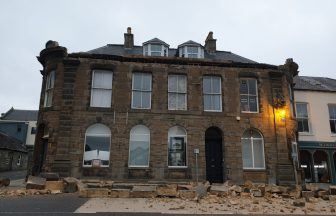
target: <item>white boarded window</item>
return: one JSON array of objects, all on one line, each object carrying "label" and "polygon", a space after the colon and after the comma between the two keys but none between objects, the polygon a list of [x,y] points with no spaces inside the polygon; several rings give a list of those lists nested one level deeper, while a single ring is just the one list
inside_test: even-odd
[{"label": "white boarded window", "polygon": [[203,79],[203,95],[204,111],[213,111],[217,112],[222,110],[222,106],[221,89],[221,78],[217,76],[204,76]]},{"label": "white boarded window", "polygon": [[106,126],[102,124],[94,124],[89,127],[86,131],[85,138],[85,145],[83,161],[83,166],[87,166],[89,167],[94,166],[109,167],[110,147],[111,137],[111,133],[110,129]]},{"label": "white boarded window", "polygon": [[168,78],[168,109],[171,110],[186,110],[187,108],[187,79],[185,75],[169,75]]},{"label": "white boarded window", "polygon": [[55,78],[55,71],[51,71],[47,77],[46,83],[45,92],[44,107],[48,107],[52,106],[53,93]]},{"label": "white boarded window", "polygon": [[146,126],[142,125],[137,125],[132,128],[130,132],[130,136],[129,155],[129,167],[148,167],[149,165],[150,140],[150,131]]},{"label": "white boarded window", "polygon": [[182,127],[178,126],[173,126],[175,127],[170,128],[168,132],[168,166],[171,167],[185,167],[187,166],[186,159],[186,148],[187,142],[186,138],[187,138],[186,130]]},{"label": "white boarded window", "polygon": [[244,133],[241,139],[242,143],[242,150],[243,168],[246,169],[263,169],[265,168],[264,147],[264,141],[262,136],[258,131],[251,129],[247,129]]},{"label": "white boarded window", "polygon": [[133,73],[132,86],[132,108],[135,109],[150,109],[151,107],[151,100],[152,82],[152,78],[151,74],[147,73]]},{"label": "white boarded window", "polygon": [[255,79],[241,79],[240,82],[240,103],[241,111],[244,112],[248,112],[257,113],[258,111],[258,97],[257,84],[257,80]]},{"label": "white boarded window", "polygon": [[111,71],[99,70],[94,70],[92,76],[91,100],[90,106],[93,107],[111,107],[112,88],[112,84],[113,74]]}]

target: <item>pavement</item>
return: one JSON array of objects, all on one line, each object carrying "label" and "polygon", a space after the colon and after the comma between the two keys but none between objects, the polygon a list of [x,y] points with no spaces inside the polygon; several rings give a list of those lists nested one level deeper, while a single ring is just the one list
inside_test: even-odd
[{"label": "pavement", "polygon": [[[138,199],[134,198],[130,199],[116,198],[79,198],[77,194],[58,194],[56,195],[39,195],[8,197],[0,197],[0,215],[8,215],[12,216],[21,215],[29,216],[32,215],[46,215],[50,216],[73,215],[92,215],[93,212],[96,215],[107,216],[109,215],[116,216],[172,216],[207,215],[246,215],[250,213],[243,213],[231,211],[223,212],[215,212],[214,209],[204,209],[202,210],[198,203],[189,201],[188,204],[184,201],[177,202],[175,207],[167,203],[171,202],[175,202],[174,199],[168,199],[158,202],[153,199]],[[275,214],[251,213],[254,215],[277,215]],[[305,215],[301,213],[302,214],[287,214],[290,215]],[[316,214],[308,214],[311,215],[318,215]],[[192,206],[188,207],[191,203]]]},{"label": "pavement", "polygon": [[27,170],[22,170],[18,171],[12,171],[0,172],[0,178],[9,178],[11,180],[25,179],[25,178],[27,174]]}]

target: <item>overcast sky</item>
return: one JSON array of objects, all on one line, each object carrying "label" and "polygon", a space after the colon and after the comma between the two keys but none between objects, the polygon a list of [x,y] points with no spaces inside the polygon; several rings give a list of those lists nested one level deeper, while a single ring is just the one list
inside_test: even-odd
[{"label": "overcast sky", "polygon": [[193,0],[187,1],[177,0],[161,1],[157,0],[111,1],[59,0],[55,1],[41,0],[1,0],[0,8],[0,112],[5,112],[11,107],[19,109],[38,109],[39,98],[41,87],[41,66],[36,58],[48,40],[56,40],[70,52],[87,51],[111,43],[123,43],[123,34],[128,26],[132,27],[135,38],[135,44],[140,45],[144,41],[157,37],[174,47],[190,39],[203,44],[209,31],[213,31],[217,42],[217,49],[230,51],[258,62],[280,65],[284,63],[286,58],[292,57],[299,65],[300,75],[329,77],[336,79],[335,59],[336,55],[336,1],[280,0],[263,0],[199,1]]}]

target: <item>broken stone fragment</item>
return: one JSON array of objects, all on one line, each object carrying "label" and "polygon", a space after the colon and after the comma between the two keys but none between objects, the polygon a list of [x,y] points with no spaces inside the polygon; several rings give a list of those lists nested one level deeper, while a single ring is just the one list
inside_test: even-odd
[{"label": "broken stone fragment", "polygon": [[231,191],[235,191],[237,193],[241,193],[242,192],[242,188],[241,187],[237,185],[234,185],[230,187],[229,190]]},{"label": "broken stone fragment", "polygon": [[65,184],[64,187],[64,192],[69,193],[73,193],[77,191],[77,183],[79,180],[73,177],[66,177],[68,178],[64,178],[63,180]]},{"label": "broken stone fragment", "polygon": [[229,191],[229,187],[224,185],[212,185],[210,188],[210,194],[222,196],[227,196]]},{"label": "broken stone fragment", "polygon": [[176,197],[178,196],[177,185],[175,184],[167,184],[169,185],[165,185],[157,186],[157,192],[158,196],[167,197]]},{"label": "broken stone fragment", "polygon": [[314,197],[314,193],[315,195],[314,191],[302,191],[301,193],[302,197],[308,199],[306,198]]},{"label": "broken stone fragment", "polygon": [[183,199],[192,200],[196,197],[196,191],[194,190],[179,190],[179,197]]},{"label": "broken stone fragment", "polygon": [[328,193],[330,192],[323,190],[319,190],[321,191],[317,191],[317,197],[323,198],[322,197],[330,194]]},{"label": "broken stone fragment", "polygon": [[199,185],[195,187],[195,190],[198,198],[201,198],[207,195],[208,186],[200,185]]},{"label": "broken stone fragment", "polygon": [[62,181],[46,181],[45,188],[46,189],[52,191],[50,192],[57,191],[63,191],[64,189],[64,182]]},{"label": "broken stone fragment", "polygon": [[178,190],[193,190],[193,186],[188,184],[178,184],[177,188],[178,186]]},{"label": "broken stone fragment", "polygon": [[41,190],[45,188],[46,180],[47,179],[39,177],[31,176],[31,174],[28,178],[26,185],[26,189],[36,189]]},{"label": "broken stone fragment", "polygon": [[305,201],[301,199],[297,200],[295,200],[293,201],[293,205],[297,207],[304,207],[305,205]]},{"label": "broken stone fragment", "polygon": [[252,189],[253,185],[252,181],[248,180],[244,182],[244,187],[250,189]]},{"label": "broken stone fragment", "polygon": [[87,188],[85,189],[86,191],[86,197],[89,198],[95,198],[108,197],[109,193],[109,190],[106,188]]},{"label": "broken stone fragment", "polygon": [[263,196],[261,190],[257,189],[253,189],[252,188],[251,193],[254,197],[262,197]]},{"label": "broken stone fragment", "polygon": [[109,193],[109,197],[114,198],[129,198],[130,196],[130,190],[128,189],[111,189]]},{"label": "broken stone fragment", "polygon": [[40,177],[44,178],[48,181],[59,181],[60,179],[59,175],[58,173],[50,172],[42,172],[44,173],[40,173],[39,176]]},{"label": "broken stone fragment", "polygon": [[6,187],[10,185],[10,179],[8,178],[2,178],[4,179],[0,179],[0,187],[4,187],[2,186]]},{"label": "broken stone fragment", "polygon": [[132,190],[131,191],[130,196],[133,198],[153,198],[157,196],[156,186],[134,186]]},{"label": "broken stone fragment", "polygon": [[329,191],[330,195],[336,195],[336,185],[330,185],[329,187]]}]

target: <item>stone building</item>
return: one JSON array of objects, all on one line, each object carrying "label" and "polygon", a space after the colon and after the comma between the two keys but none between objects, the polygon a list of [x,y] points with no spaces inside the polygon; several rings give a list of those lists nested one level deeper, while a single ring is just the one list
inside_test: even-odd
[{"label": "stone building", "polygon": [[64,176],[85,177],[103,177],[117,180],[158,181],[189,181],[198,179],[213,182],[222,182],[229,179],[239,182],[249,179],[256,182],[265,182],[285,184],[294,182],[294,168],[291,157],[291,144],[296,136],[296,121],[290,114],[290,101],[289,90],[297,73],[298,65],[289,59],[281,66],[258,63],[227,51],[218,51],[211,31],[203,45],[190,40],[173,49],[165,42],[157,38],[145,42],[140,46],[134,46],[134,37],[129,27],[124,35],[125,43],[119,45],[111,44],[86,52],[68,53],[66,48],[53,41],[48,42],[38,58],[43,67],[41,73],[43,77],[36,143],[34,173],[45,171],[57,172]]},{"label": "stone building", "polygon": [[306,182],[329,183],[336,183],[336,79],[321,77],[296,76],[294,80],[295,84],[294,91],[295,91],[296,115],[298,123],[298,133],[299,135],[298,144],[300,156],[300,166],[304,172],[304,178]]},{"label": "stone building", "polygon": [[7,171],[22,170],[26,170],[27,168],[27,164],[28,160],[27,151],[26,147],[23,142],[15,138],[3,133],[0,130],[0,172]]}]

